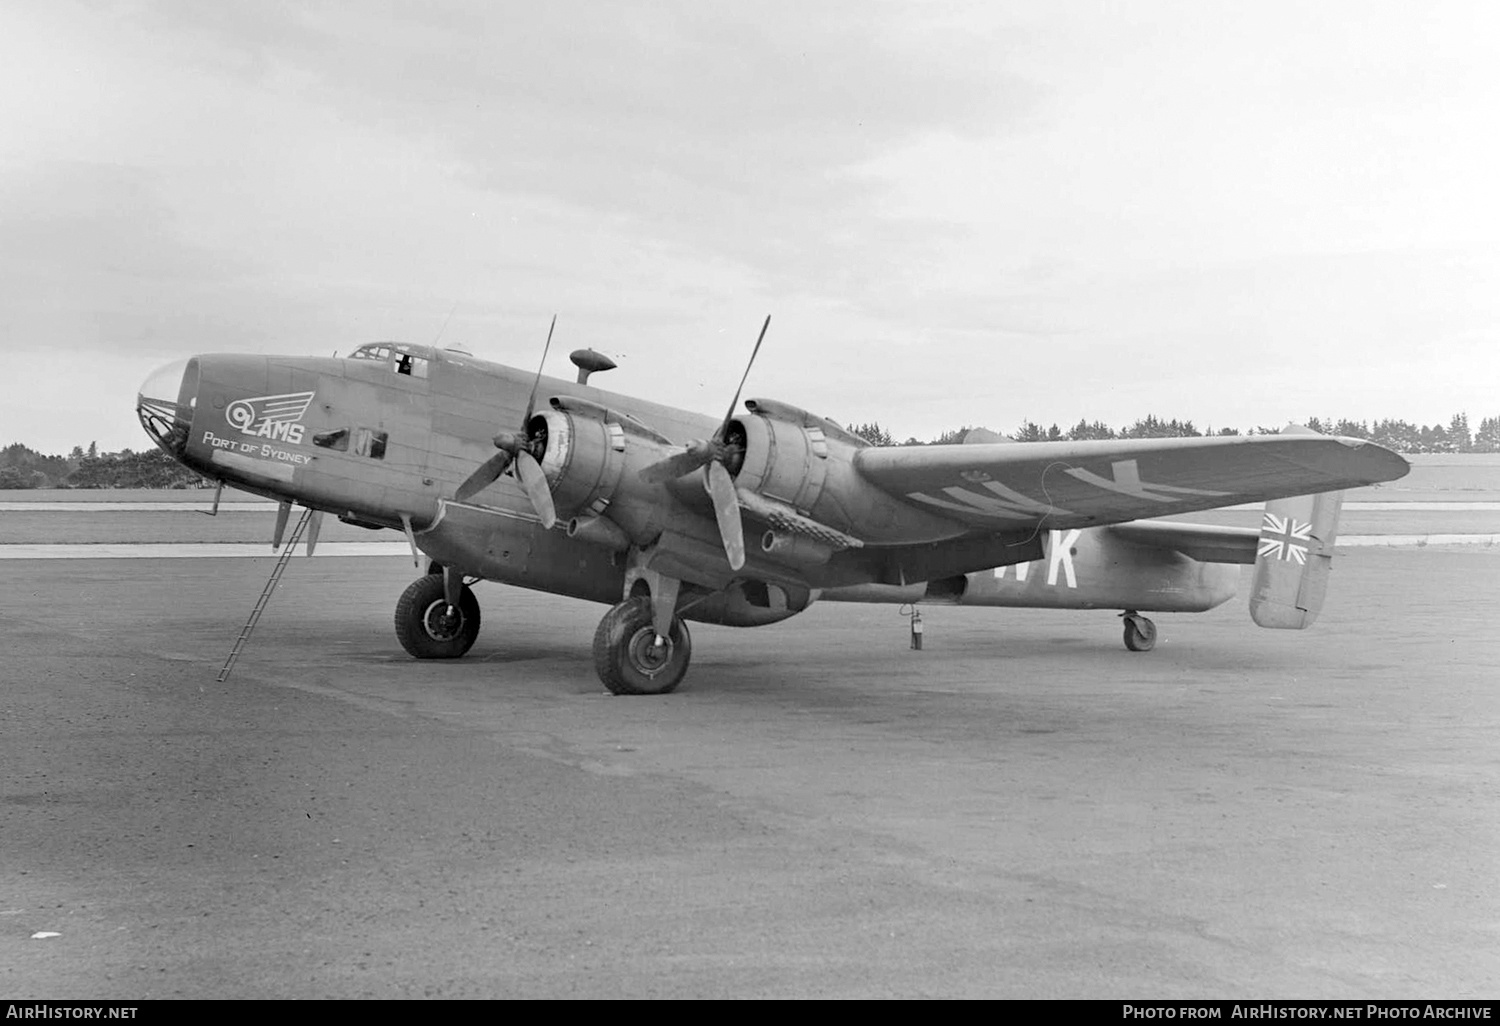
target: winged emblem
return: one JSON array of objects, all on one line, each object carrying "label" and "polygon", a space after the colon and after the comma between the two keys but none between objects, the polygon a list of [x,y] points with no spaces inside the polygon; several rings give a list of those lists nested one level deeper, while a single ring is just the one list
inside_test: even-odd
[{"label": "winged emblem", "polygon": [[316,393],[308,391],[241,399],[230,403],[225,410],[225,416],[230,426],[247,435],[281,439],[293,442],[299,442],[302,433],[299,423]]}]

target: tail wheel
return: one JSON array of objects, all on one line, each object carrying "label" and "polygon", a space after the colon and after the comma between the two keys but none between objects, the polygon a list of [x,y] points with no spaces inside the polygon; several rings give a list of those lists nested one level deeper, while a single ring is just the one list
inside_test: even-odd
[{"label": "tail wheel", "polygon": [[612,693],[619,695],[652,695],[669,693],[676,688],[685,675],[691,656],[691,637],[685,624],[677,617],[673,618],[667,637],[658,645],[654,626],[650,599],[640,595],[614,606],[599,623],[593,642],[595,668],[601,680]]},{"label": "tail wheel", "polygon": [[1124,621],[1123,640],[1127,649],[1133,652],[1146,652],[1152,650],[1156,642],[1157,634],[1156,626],[1151,619],[1133,613],[1122,614]]},{"label": "tail wheel", "polygon": [[408,586],[398,601],[395,613],[395,629],[398,640],[409,654],[418,659],[446,659],[459,658],[467,652],[477,638],[481,623],[479,602],[467,584],[461,588],[458,605],[450,612],[444,590],[443,576],[439,573],[425,575]]}]

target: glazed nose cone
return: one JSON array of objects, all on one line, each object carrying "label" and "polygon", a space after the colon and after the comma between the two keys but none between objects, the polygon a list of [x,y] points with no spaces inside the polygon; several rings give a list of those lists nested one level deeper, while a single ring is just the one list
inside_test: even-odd
[{"label": "glazed nose cone", "polygon": [[174,455],[179,454],[187,440],[196,399],[197,359],[186,359],[173,362],[153,372],[141,385],[137,400],[137,413],[144,429],[161,448]]}]

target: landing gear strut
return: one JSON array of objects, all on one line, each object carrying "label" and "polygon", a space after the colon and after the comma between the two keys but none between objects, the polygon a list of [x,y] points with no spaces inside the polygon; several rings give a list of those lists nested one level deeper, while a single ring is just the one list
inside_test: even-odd
[{"label": "landing gear strut", "polygon": [[616,695],[658,695],[673,692],[685,675],[691,655],[691,637],[684,622],[675,613],[682,581],[651,569],[652,551],[633,547],[628,557],[624,580],[624,599],[601,620],[592,643],[596,671],[607,688]]},{"label": "landing gear strut", "polygon": [[395,632],[404,649],[417,659],[453,659],[463,656],[476,640],[480,627],[480,606],[471,589],[458,578],[456,601],[450,604],[444,574],[426,574],[408,586],[398,601],[395,613]]},{"label": "landing gear strut", "polygon": [[1123,640],[1127,649],[1133,652],[1146,652],[1153,649],[1156,641],[1157,630],[1153,621],[1132,610],[1127,610],[1120,615],[1124,621]]},{"label": "landing gear strut", "polygon": [[672,616],[666,635],[658,635],[654,621],[652,599],[646,596],[636,596],[614,606],[598,625],[593,643],[595,668],[601,680],[612,693],[619,695],[656,695],[669,693],[676,688],[685,675],[691,656],[691,636],[680,617]]}]

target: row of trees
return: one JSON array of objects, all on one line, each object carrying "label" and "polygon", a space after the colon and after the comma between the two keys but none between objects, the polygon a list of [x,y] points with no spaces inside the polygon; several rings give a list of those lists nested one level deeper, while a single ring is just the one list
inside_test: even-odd
[{"label": "row of trees", "polygon": [[94,443],[86,451],[77,446],[68,457],[42,455],[19,443],[14,443],[0,450],[0,490],[63,488],[195,488],[208,486],[210,482],[183,467],[158,449],[137,453],[129,449],[116,453],[99,453]]},{"label": "row of trees", "polygon": [[[160,451],[99,453],[96,444],[74,448],[67,457],[40,454],[15,442],[0,451],[0,490],[51,488],[194,488],[210,486],[210,482],[181,466]],[[1368,439],[1402,453],[1500,453],[1500,417],[1482,418],[1477,431],[1471,432],[1466,414],[1454,414],[1448,425],[1421,426],[1401,420],[1380,420],[1372,424],[1347,419],[1309,418],[1306,425],[1323,433]],[[1082,420],[1065,430],[1054,424],[1045,428],[1027,419],[1009,437],[1021,442],[1241,435],[1239,428],[1199,429],[1190,421],[1164,420],[1151,415],[1117,430],[1102,422]],[[877,422],[850,426],[852,432],[878,445],[955,444],[971,430],[968,426],[945,432],[926,443],[911,436],[902,443]],[[1244,434],[1276,434],[1280,427],[1255,426]]]},{"label": "row of trees", "polygon": [[[1466,414],[1454,414],[1446,427],[1440,424],[1421,426],[1401,420],[1380,420],[1372,424],[1362,421],[1312,417],[1305,422],[1308,427],[1326,434],[1368,439],[1395,451],[1406,453],[1500,453],[1500,416],[1481,419],[1478,430],[1471,432]],[[1117,430],[1100,421],[1081,421],[1065,430],[1055,423],[1046,428],[1027,419],[1008,436],[1013,440],[1024,442],[1076,440],[1220,436],[1275,434],[1281,427],[1258,426],[1245,431],[1230,427],[1198,429],[1192,421],[1164,420],[1151,415]],[[877,422],[851,426],[850,431],[878,445],[953,444],[961,441],[970,427],[947,431],[929,443],[910,437],[900,443]]]}]

